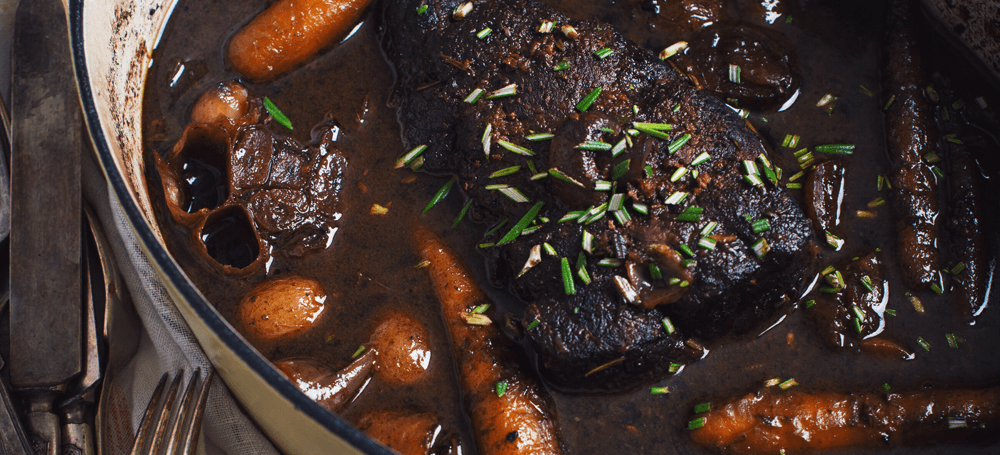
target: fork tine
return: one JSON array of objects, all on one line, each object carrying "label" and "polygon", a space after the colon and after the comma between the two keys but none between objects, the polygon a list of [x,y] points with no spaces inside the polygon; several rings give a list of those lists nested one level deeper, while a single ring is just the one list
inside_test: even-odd
[{"label": "fork tine", "polygon": [[182,447],[181,455],[190,455],[194,453],[202,426],[202,420],[207,402],[208,396],[214,376],[214,370],[210,370],[201,383],[189,424]]},{"label": "fork tine", "polygon": [[141,453],[152,455],[160,453],[160,447],[164,440],[169,423],[170,424],[172,412],[175,403],[178,397],[178,391],[184,375],[183,371],[178,371],[173,380],[167,392],[162,408],[158,409],[159,415],[155,430],[150,436],[150,442],[148,451]]},{"label": "fork tine", "polygon": [[156,422],[154,419],[158,418],[158,409],[162,397],[162,393],[167,381],[169,374],[165,373],[161,378],[152,395],[147,406],[134,441],[133,447],[130,453],[132,455],[141,455],[143,447],[149,438],[150,429]]}]

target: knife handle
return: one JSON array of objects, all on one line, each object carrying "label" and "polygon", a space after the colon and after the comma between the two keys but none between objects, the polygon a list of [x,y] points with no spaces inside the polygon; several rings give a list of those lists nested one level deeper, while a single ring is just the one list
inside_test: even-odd
[{"label": "knife handle", "polygon": [[34,455],[60,455],[61,437],[60,418],[52,412],[53,403],[51,395],[44,394],[28,397],[28,411],[25,416],[28,438],[32,447]]},{"label": "knife handle", "polygon": [[62,455],[94,455],[95,451],[95,446],[92,428],[88,420],[88,414],[89,404],[82,400],[77,400],[70,404],[66,405],[61,408],[64,414],[64,424],[62,428]]}]

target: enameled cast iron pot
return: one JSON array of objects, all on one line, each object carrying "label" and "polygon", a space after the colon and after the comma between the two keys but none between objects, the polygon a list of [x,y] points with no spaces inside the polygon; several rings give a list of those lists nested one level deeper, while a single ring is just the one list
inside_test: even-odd
[{"label": "enameled cast iron pot", "polygon": [[[89,131],[100,163],[118,202],[142,248],[180,312],[223,379],[248,412],[276,445],[288,454],[389,453],[358,430],[312,401],[287,381],[234,330],[194,286],[165,248],[146,189],[140,122],[144,83],[151,55],[178,0],[69,0],[71,32],[76,70]],[[973,49],[984,65],[984,70],[1000,76],[1000,42],[988,32],[1000,28],[1000,6],[993,0],[922,0],[929,15],[936,17],[946,32],[956,35],[967,49]]]}]

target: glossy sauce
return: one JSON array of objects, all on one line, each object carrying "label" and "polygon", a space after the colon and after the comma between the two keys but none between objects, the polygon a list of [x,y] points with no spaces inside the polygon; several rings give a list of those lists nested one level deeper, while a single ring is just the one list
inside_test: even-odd
[{"label": "glossy sauce", "polygon": [[[1000,343],[997,308],[987,308],[970,327],[955,313],[947,294],[917,293],[927,311],[918,315],[908,301],[896,262],[893,213],[888,204],[869,208],[869,202],[889,195],[876,189],[877,176],[888,168],[879,96],[881,11],[865,2],[828,1],[801,5],[784,3],[785,15],[767,26],[764,14],[754,22],[775,30],[793,52],[801,81],[794,103],[782,111],[754,111],[748,118],[787,177],[798,169],[792,149],[780,146],[786,134],[802,135],[800,148],[829,143],[856,143],[856,152],[844,160],[846,192],[838,207],[840,223],[831,229],[848,242],[839,253],[824,247],[818,259],[825,267],[880,248],[889,285],[888,305],[898,316],[887,316],[881,335],[917,353],[915,361],[904,361],[829,348],[801,307],[759,337],[712,345],[709,356],[654,385],[669,387],[670,394],[652,396],[648,387],[616,395],[568,395],[553,392],[565,453],[711,453],[691,442],[685,426],[695,403],[741,396],[773,377],[795,378],[803,390],[878,391],[886,382],[896,390],[996,384],[1000,377],[1000,364],[994,358]],[[465,201],[457,190],[421,218],[417,215],[447,179],[392,168],[402,151],[395,111],[389,104],[393,75],[379,48],[375,19],[369,13],[367,22],[342,44],[300,68],[264,86],[245,82],[252,96],[268,96],[293,121],[294,132],[272,123],[271,130],[309,143],[312,125],[338,125],[337,144],[349,163],[339,209],[343,216],[328,248],[298,258],[274,252],[258,274],[228,275],[196,253],[188,229],[174,225],[164,208],[161,219],[172,252],[204,294],[228,320],[236,321],[238,300],[264,278],[296,273],[318,279],[329,296],[319,326],[294,339],[256,345],[266,358],[277,360],[309,356],[338,369],[348,365],[358,346],[367,342],[380,321],[392,313],[403,313],[427,328],[432,354],[425,379],[403,386],[376,378],[343,414],[349,421],[376,412],[431,413],[440,417],[439,424],[461,435],[464,454],[476,451],[458,396],[458,381],[436,298],[411,242],[409,226],[420,224],[439,232],[502,311],[520,314],[520,303],[489,285],[476,245],[486,227],[474,223],[475,211],[454,230],[449,227]],[[148,152],[166,156],[180,136],[192,105],[205,90],[237,77],[222,59],[227,40],[238,28],[267,6],[267,1],[181,1],[155,53],[146,88],[143,123]],[[644,11],[642,1],[620,2],[552,0],[547,3],[571,15],[604,19],[653,52],[687,36],[664,32],[666,18]],[[995,448],[943,446],[927,448],[893,448],[891,453],[994,453]],[[976,108],[971,99],[984,94],[991,105],[1000,105],[1000,99],[980,81],[965,84],[968,108]],[[213,234],[237,225],[234,216],[220,216],[203,233],[214,246]],[[251,250],[230,256],[222,247],[215,260],[237,266],[256,256]],[[998,201],[985,199],[981,226],[997,226]],[[985,162],[984,194],[999,194],[996,168]],[[828,92],[837,96],[832,114],[814,104]],[[967,340],[956,349],[948,348],[944,335],[951,332]],[[737,4],[707,14],[737,16]],[[997,259],[995,227],[987,257]],[[373,203],[390,209],[384,216],[371,214]],[[917,336],[932,342],[929,352],[917,346]],[[873,211],[876,218],[858,218],[857,210]],[[829,453],[871,453],[874,448]],[[209,197],[191,204],[212,205]],[[869,98],[861,85],[877,94]],[[802,199],[802,190],[789,190]]]}]

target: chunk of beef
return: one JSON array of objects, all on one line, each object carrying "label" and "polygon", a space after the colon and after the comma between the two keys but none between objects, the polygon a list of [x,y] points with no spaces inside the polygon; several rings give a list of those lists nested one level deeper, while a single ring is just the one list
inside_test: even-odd
[{"label": "chunk of beef", "polygon": [[[673,362],[690,362],[702,354],[692,337],[705,342],[750,331],[792,299],[810,262],[811,234],[808,220],[784,191],[769,182],[757,161],[766,152],[760,140],[724,102],[693,87],[684,76],[603,23],[571,19],[539,3],[521,0],[477,2],[464,15],[455,13],[461,2],[412,0],[384,6],[383,45],[399,76],[396,98],[406,146],[426,145],[424,170],[458,176],[460,185],[493,224],[506,223],[485,240],[498,245],[484,249],[491,279],[527,302],[524,318],[542,373],[555,386],[570,390],[625,389],[662,376]],[[531,141],[526,135],[551,132],[551,140]],[[477,88],[493,95],[471,102]],[[494,173],[515,167],[518,171],[497,178]],[[481,39],[476,34],[488,27],[493,32]],[[747,163],[757,173],[747,178]],[[559,23],[546,33],[547,22]]]}]

